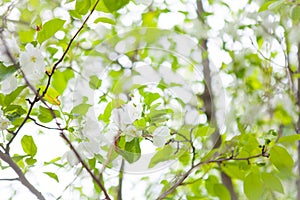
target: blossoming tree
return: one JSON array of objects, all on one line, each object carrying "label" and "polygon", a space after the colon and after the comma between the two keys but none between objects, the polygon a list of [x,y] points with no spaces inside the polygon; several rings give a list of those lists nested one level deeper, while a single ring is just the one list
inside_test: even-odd
[{"label": "blossoming tree", "polygon": [[1,199],[216,199],[300,199],[299,165],[295,161],[300,157],[299,132],[300,80],[300,38],[298,33],[300,14],[299,2],[282,0],[233,2],[227,1],[163,0],[70,0],[60,1],[40,0],[12,1],[2,0],[0,6],[1,23],[0,32],[0,183]]}]

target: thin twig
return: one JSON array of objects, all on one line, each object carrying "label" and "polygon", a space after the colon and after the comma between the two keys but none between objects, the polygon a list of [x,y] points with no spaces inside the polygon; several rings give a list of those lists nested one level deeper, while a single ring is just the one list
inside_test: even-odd
[{"label": "thin twig", "polygon": [[124,168],[125,162],[123,158],[122,160],[119,172],[119,183],[118,187],[117,200],[122,200],[122,188],[123,180],[124,172]]},{"label": "thin twig", "polygon": [[[28,119],[32,120],[35,124],[43,128],[51,130],[61,130],[59,128],[55,128],[46,126],[41,124],[36,121],[37,120],[29,116]],[[64,130],[66,129],[64,128],[63,128]]]},{"label": "thin twig", "polygon": [[18,176],[21,183],[31,191],[37,198],[41,200],[45,200],[45,198],[42,194],[42,193],[37,190],[28,180],[25,176],[21,169],[19,167],[12,159],[9,154],[5,153],[4,154],[1,150],[0,153],[0,158],[10,166],[15,172]]},{"label": "thin twig", "polygon": [[17,178],[3,178],[5,179],[0,179],[0,181],[17,181],[15,180],[19,181],[21,179]]},{"label": "thin twig", "polygon": [[261,153],[256,155],[251,156],[242,158],[232,157],[233,156],[226,158],[221,158],[213,160],[204,161],[200,162],[191,168],[179,178],[177,182],[167,190],[162,193],[156,200],[162,200],[168,195],[172,193],[178,186],[183,185],[184,185],[183,183],[188,176],[196,169],[205,164],[216,163],[220,163],[228,161],[248,161],[248,162],[252,159],[258,158],[261,157],[269,157],[269,155],[266,151],[265,153],[264,148]]}]

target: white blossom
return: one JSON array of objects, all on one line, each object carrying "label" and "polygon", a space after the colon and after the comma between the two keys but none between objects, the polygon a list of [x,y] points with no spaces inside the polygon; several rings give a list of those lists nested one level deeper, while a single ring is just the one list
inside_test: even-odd
[{"label": "white blossom", "polygon": [[120,108],[115,108],[112,112],[111,117],[110,119],[112,123],[118,124],[119,128],[122,130],[124,130],[125,129],[127,125],[131,124],[136,120],[140,118],[142,111],[142,106],[141,104],[137,104],[137,105],[131,102],[128,102],[130,103],[124,105]]},{"label": "white blossom", "polygon": [[43,78],[45,70],[45,67],[44,58],[41,52],[38,48],[35,48],[32,44],[28,43],[25,48],[26,50],[25,52],[21,52],[20,57],[20,62],[21,68],[23,71],[29,82],[33,84],[34,85],[36,85],[41,78]]},{"label": "white blossom", "polygon": [[125,138],[126,142],[129,142],[133,140],[134,138],[139,137],[143,134],[142,133],[140,130],[135,130],[137,129],[133,126],[131,125],[127,127],[126,128],[123,133],[124,135],[125,133]]},{"label": "white blossom", "polygon": [[4,80],[2,82],[1,86],[1,90],[3,94],[9,94],[16,89],[18,85],[17,82],[17,77],[13,75],[11,76],[10,76]]},{"label": "white blossom", "polygon": [[163,147],[167,141],[170,135],[170,129],[166,126],[163,126],[156,128],[154,132],[153,133],[153,145],[157,146],[158,147]]},{"label": "white blossom", "polygon": [[[9,52],[15,61],[18,61],[19,53],[20,53],[20,49],[15,39],[7,39],[6,42],[7,47]],[[1,44],[0,47],[0,51],[1,55],[0,60],[1,61],[6,65],[8,65],[12,64],[11,60],[8,55],[7,53],[7,49],[5,48],[4,44]]]},{"label": "white blossom", "polygon": [[10,124],[10,121],[4,116],[2,111],[0,106],[0,130],[2,131],[6,129],[7,129]]}]

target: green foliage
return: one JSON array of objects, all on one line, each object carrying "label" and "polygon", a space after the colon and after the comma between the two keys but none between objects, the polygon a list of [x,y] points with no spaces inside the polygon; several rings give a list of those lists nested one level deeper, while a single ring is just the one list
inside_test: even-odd
[{"label": "green foliage", "polygon": [[272,147],[270,151],[270,160],[275,167],[282,173],[285,173],[290,174],[294,165],[294,162],[291,156],[285,148],[277,145],[276,145]]},{"label": "green foliage", "polygon": [[[52,110],[51,112],[49,109],[42,106],[40,106],[39,109],[38,117],[39,121],[44,122],[42,123],[47,123],[51,122],[54,118],[53,119],[53,114],[54,113],[56,117],[60,117],[60,112],[57,110]],[[54,112],[52,114],[52,111]]]},{"label": "green foliage", "polygon": [[26,135],[24,135],[21,140],[21,144],[24,151],[26,153],[30,156],[33,157],[36,155],[37,151],[37,147],[34,141],[32,136]]},{"label": "green foliage", "polygon": [[7,77],[11,75],[18,70],[13,66],[6,66],[2,63],[4,62],[0,62],[0,82],[1,82],[7,78]]},{"label": "green foliage", "polygon": [[46,40],[52,37],[56,32],[62,28],[65,22],[66,21],[58,18],[54,18],[56,19],[52,19],[44,23],[42,27],[42,30],[38,32],[37,39],[37,40],[40,44],[42,43]]},{"label": "green foliage", "polygon": [[117,152],[129,163],[133,163],[137,161],[141,156],[140,142],[138,138],[135,138],[129,142],[125,142],[124,139],[124,137],[121,137],[120,141],[118,143],[118,147]]},{"label": "green foliage", "polygon": [[81,15],[85,15],[88,12],[91,5],[91,1],[89,0],[76,0],[75,9],[75,11]]},{"label": "green foliage", "polygon": [[152,168],[158,164],[158,163],[171,160],[174,158],[174,155],[176,151],[177,150],[173,148],[169,145],[167,145],[162,148],[163,149],[158,150],[158,151],[152,158],[149,164],[149,168]]},{"label": "green foliage", "polygon": [[108,9],[110,12],[114,12],[120,9],[125,6],[129,3],[129,0],[103,0],[103,1],[105,5]]},{"label": "green foliage", "polygon": [[52,172],[42,172],[47,175],[51,178],[55,180],[57,182],[59,182],[59,178],[58,178],[57,174],[56,174]]},{"label": "green foliage", "polygon": [[264,191],[264,185],[261,179],[260,174],[259,174],[255,172],[251,172],[245,177],[244,184],[244,191],[249,200],[256,199],[262,199],[262,198]]}]

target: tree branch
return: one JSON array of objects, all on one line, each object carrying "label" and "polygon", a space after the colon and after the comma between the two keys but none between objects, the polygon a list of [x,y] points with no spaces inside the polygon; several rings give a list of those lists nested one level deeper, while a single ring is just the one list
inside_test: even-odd
[{"label": "tree branch", "polygon": [[[212,141],[215,143],[213,148],[218,148],[221,146],[222,140],[221,142],[221,137],[217,123],[216,119],[216,115],[213,90],[212,85],[212,79],[211,75],[210,62],[208,56],[208,49],[207,45],[208,41],[207,38],[203,38],[202,41],[201,45],[202,51],[202,59],[203,71],[205,82],[205,88],[204,92],[201,96],[204,102],[205,114],[206,112],[207,117],[207,121],[214,125],[216,127],[215,131],[212,136]],[[226,174],[222,171],[221,172],[221,178],[223,183],[230,193],[231,197],[232,200],[236,200],[238,199],[233,186],[231,178]],[[197,8],[198,18],[203,22],[201,23],[206,23],[205,19],[203,14],[205,13],[202,2],[202,0],[197,0]]]},{"label": "tree branch", "polygon": [[221,158],[213,160],[203,161],[198,163],[194,166],[192,167],[185,173],[180,177],[176,183],[167,190],[162,193],[156,200],[162,200],[168,195],[175,191],[176,188],[182,185],[186,185],[183,183],[190,174],[195,170],[201,166],[205,164],[216,163],[220,163],[228,161],[248,161],[248,162],[252,159],[258,158],[261,157],[269,157],[269,155],[265,150],[265,148],[263,148],[261,153],[256,155],[251,156],[242,158],[234,157],[231,156],[226,158]]},{"label": "tree branch", "polygon": [[124,168],[125,163],[124,159],[122,159],[121,166],[119,172],[119,183],[118,187],[117,200],[122,200],[122,186],[123,182]]},{"label": "tree branch", "polygon": [[37,190],[28,180],[25,176],[21,169],[18,166],[12,159],[9,154],[5,153],[4,154],[1,150],[0,152],[0,158],[10,166],[15,172],[18,176],[21,183],[33,193],[37,198],[41,200],[45,200],[45,198],[40,191]]},{"label": "tree branch", "polygon": [[[299,179],[300,171],[300,141],[298,141],[297,152],[298,160],[297,164],[298,170],[298,177],[296,181],[297,189],[297,200],[300,200],[300,177]],[[297,105],[299,109],[300,107],[300,80],[298,77],[297,82],[297,97],[296,95]],[[297,51],[298,59],[298,68],[297,73],[300,73],[300,43],[298,43],[298,53]],[[300,116],[298,116],[298,120],[296,126],[296,133],[299,134],[300,134]]]}]

